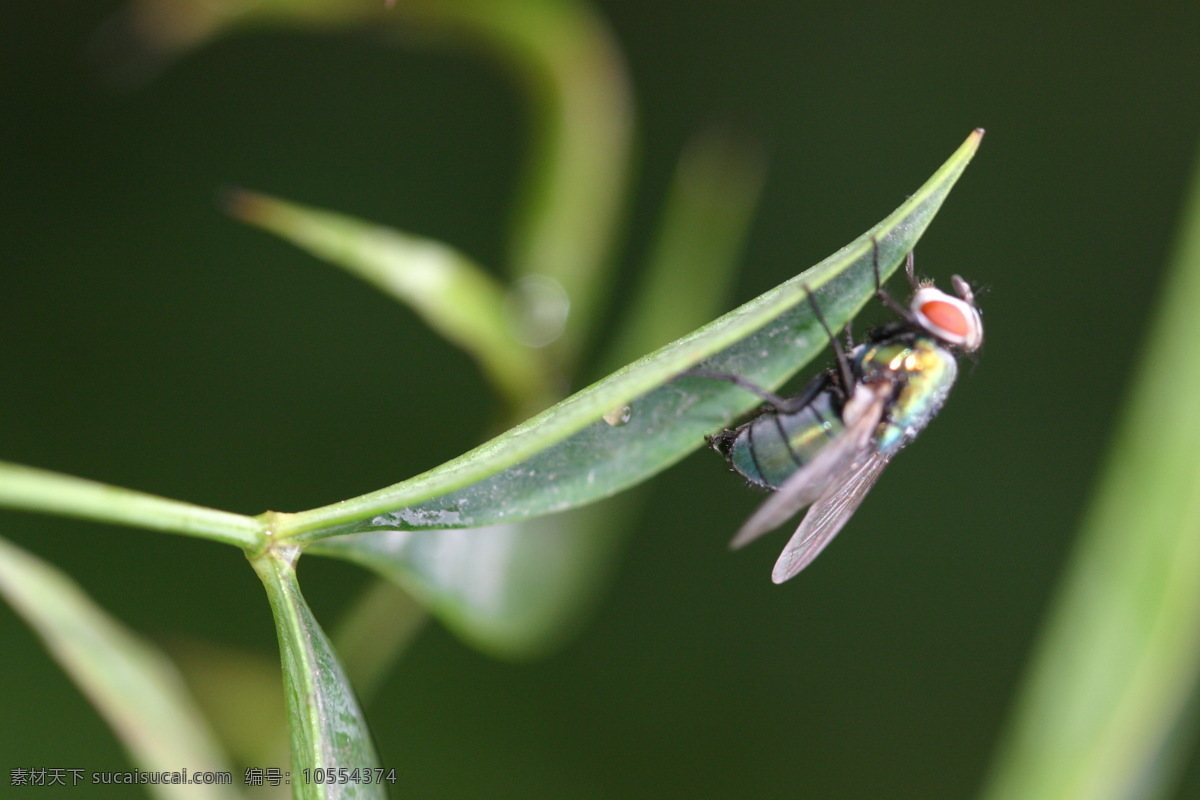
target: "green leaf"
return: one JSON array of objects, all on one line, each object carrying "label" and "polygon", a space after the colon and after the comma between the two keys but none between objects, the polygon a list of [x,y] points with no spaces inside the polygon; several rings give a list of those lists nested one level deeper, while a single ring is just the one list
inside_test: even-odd
[{"label": "green leaf", "polygon": [[142,81],[152,77],[167,61],[206,44],[217,37],[240,31],[273,27],[303,27],[328,30],[340,27],[357,26],[372,20],[385,20],[394,16],[383,2],[376,3],[357,0],[258,0],[250,4],[243,0],[128,0],[128,4],[98,36],[100,46],[108,48],[117,63],[104,65],[115,73],[111,76],[125,81]]},{"label": "green leaf", "polygon": [[[529,106],[530,144],[520,183],[510,265],[515,276],[539,276],[554,282],[572,302],[565,335],[550,348],[564,365],[571,365],[607,294],[607,269],[628,181],[634,112],[622,59],[607,26],[589,4],[572,0],[406,0],[387,8],[383,0],[179,0],[144,0],[130,5],[120,22],[128,37],[113,55],[121,64],[126,80],[143,78],[157,69],[162,61],[231,32],[267,28],[304,28],[325,31],[369,24],[441,32],[451,44],[471,46],[497,60],[516,78]],[[145,52],[129,54],[128,39],[139,42]]]},{"label": "green leaf", "polygon": [[285,706],[278,658],[268,653],[178,635],[173,637],[167,646],[199,707],[234,761],[241,764],[279,766],[288,758],[288,741]]},{"label": "green leaf", "polygon": [[[40,636],[54,657],[101,713],[128,750],[132,761],[143,770],[161,772],[226,771],[230,770],[171,661],[157,649],[124,627],[92,602],[68,576],[5,540],[0,538],[0,593]],[[177,784],[159,784],[151,787],[159,798],[229,800],[241,796],[232,786]],[[19,721],[8,719],[5,724],[19,725]]]},{"label": "green leaf", "polygon": [[[382,532],[320,540],[307,549],[311,553],[345,557],[403,586],[462,639],[491,655],[511,659],[541,658],[567,640],[598,599],[628,526],[624,524],[634,507],[639,493],[627,492],[606,502],[524,522],[470,531]],[[620,364],[653,349],[712,318],[734,272],[737,253],[761,185],[762,164],[757,152],[733,137],[711,133],[697,138],[682,156],[664,211],[663,227],[646,271],[645,290],[633,293],[638,299],[607,358],[617,357]],[[378,631],[371,636],[372,647],[380,640]],[[388,608],[388,619],[396,618],[395,607]]]},{"label": "green leaf", "polygon": [[511,267],[517,275],[546,276],[562,287],[572,306],[565,333],[553,348],[569,369],[602,307],[613,271],[607,268],[630,173],[633,125],[633,104],[622,57],[606,24],[589,3],[559,0],[411,0],[396,4],[422,21],[458,30],[487,44],[486,50],[500,57],[518,78],[530,107],[530,151],[521,179]]},{"label": "green leaf", "polygon": [[1200,393],[1200,372],[1192,367],[1200,328],[1200,172],[1196,173],[1177,248],[1141,366],[1134,376],[1126,417],[1121,423],[1063,585],[1035,655],[989,786],[982,796],[988,800],[1110,800],[1175,796],[1170,789],[1196,731],[1186,718],[1200,681],[1200,421],[1195,402]]},{"label": "green leaf", "polygon": [[495,387],[515,407],[529,407],[548,393],[547,377],[536,351],[516,340],[506,313],[506,292],[498,282],[467,257],[444,244],[352,218],[243,190],[236,190],[227,195],[227,208],[237,218],[276,234],[315,255],[348,271],[415,310],[433,329],[474,357]]},{"label": "green leaf", "polygon": [[334,631],[333,638],[352,685],[361,699],[368,701],[382,684],[389,668],[423,628],[428,616],[425,609],[407,592],[393,582],[378,579],[368,585],[339,619]]},{"label": "green leaf", "polygon": [[543,656],[566,640],[588,611],[614,561],[619,538],[626,530],[627,504],[611,501],[524,522],[470,530],[394,531],[359,534],[322,540],[309,546],[305,552],[336,557],[357,563],[404,587],[447,626],[473,646],[492,655],[508,659],[529,659]]},{"label": "green leaf", "polygon": [[305,800],[387,798],[386,783],[322,783],[304,778],[304,770],[326,769],[371,770],[380,767],[367,724],[342,667],[330,643],[301,595],[294,570],[298,548],[269,550],[251,561],[267,591],[279,639],[291,736],[293,796]]},{"label": "green leaf", "polygon": [[[873,229],[816,266],[693,333],[624,368],[482,446],[410,480],[344,502],[299,513],[274,515],[272,529],[281,541],[307,542],[349,532],[475,527],[517,521],[568,509],[611,495],[665,469],[701,445],[704,437],[761,402],[756,396],[724,382],[681,375],[694,365],[736,373],[766,387],[778,386],[824,348],[828,340],[806,300],[808,288],[815,292],[828,323],[836,328],[848,321],[873,295],[872,236],[878,241],[882,268],[889,275],[916,243],[976,150],[983,131],[975,131],[923,187]],[[627,407],[632,410],[627,425],[610,425],[602,419]]]}]

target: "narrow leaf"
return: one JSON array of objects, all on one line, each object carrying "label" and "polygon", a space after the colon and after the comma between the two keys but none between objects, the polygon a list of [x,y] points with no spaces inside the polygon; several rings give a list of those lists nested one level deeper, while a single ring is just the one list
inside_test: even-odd
[{"label": "narrow leaf", "polygon": [[[641,494],[629,491],[605,502],[534,520],[470,531],[380,532],[325,539],[313,544],[307,552],[346,557],[407,588],[433,614],[468,643],[495,656],[511,659],[539,658],[565,642],[592,608],[615,561],[618,545],[629,529],[624,523]],[[761,184],[763,168],[760,155],[748,143],[723,134],[711,133],[698,137],[683,154],[666,202],[663,226],[651,256],[642,290],[633,293],[637,301],[606,359],[619,365],[654,349],[712,318],[723,300]],[[339,646],[349,667],[351,656]]]},{"label": "narrow leaf", "polygon": [[283,765],[288,755],[286,713],[278,658],[268,653],[176,635],[167,646],[196,701],[212,728],[235,762],[247,765]]},{"label": "narrow leaf", "polygon": [[420,632],[428,618],[426,611],[411,595],[393,582],[377,580],[370,583],[359,595],[338,621],[333,637],[352,685],[361,699],[368,702],[383,682],[388,669]]},{"label": "narrow leaf", "polygon": [[[342,667],[329,641],[301,595],[294,570],[298,549],[267,551],[251,561],[267,591],[279,638],[292,748],[291,777],[294,797],[304,800],[332,800],[388,797],[387,782],[381,782],[375,770],[380,767],[367,724]],[[337,770],[341,768],[357,773],[359,780],[342,783],[319,781],[314,770]]]},{"label": "narrow leaf", "polygon": [[1185,719],[1200,679],[1200,417],[1196,412],[1200,372],[1190,367],[1200,332],[1200,170],[1194,176],[1188,212],[1140,370],[1133,376],[1131,397],[1058,598],[1032,664],[1005,744],[984,797],[988,800],[1115,800],[1174,796],[1170,790],[1196,728]]},{"label": "narrow leaf", "polygon": [[547,276],[561,286],[572,305],[564,336],[554,349],[569,367],[603,306],[612,270],[607,269],[630,171],[634,109],[623,60],[606,24],[589,4],[570,0],[411,0],[396,6],[412,12],[418,20],[465,31],[469,39],[480,39],[511,68],[525,94],[532,123],[530,151],[521,181],[511,267],[517,275]]},{"label": "narrow leaf", "polygon": [[[531,141],[526,165],[521,176],[511,261],[514,276],[544,276],[563,289],[572,304],[565,334],[553,348],[566,366],[570,364],[607,295],[606,271],[628,180],[633,124],[633,105],[621,56],[604,21],[589,4],[570,0],[405,0],[388,8],[382,0],[256,0],[133,0],[114,28],[125,34],[108,43],[125,81],[140,81],[160,70],[162,62],[231,32],[267,28],[304,28],[326,31],[369,24],[446,32],[449,43],[476,47],[486,56],[497,58],[515,76],[529,106]],[[129,39],[138,42],[144,50],[130,54]]]},{"label": "narrow leaf", "polygon": [[527,659],[542,656],[563,642],[583,618],[614,561],[617,543],[625,528],[626,504],[610,502],[575,509],[564,514],[472,530],[392,531],[358,534],[321,540],[306,548],[306,552],[343,558],[366,567],[406,588],[432,613],[467,642],[492,655],[509,659]]},{"label": "narrow leaf", "polygon": [[[225,772],[229,769],[173,664],[163,653],[121,625],[93,603],[69,577],[7,541],[0,538],[0,593],[39,635],[51,653],[109,723],[139,768],[149,772],[180,773],[185,767],[190,775],[203,771]],[[231,785],[179,784],[160,783],[150,787],[158,798],[175,799],[233,800],[241,795]],[[5,719],[7,725],[20,725],[19,720]]]},{"label": "narrow leaf", "polygon": [[493,384],[514,407],[526,407],[547,393],[547,379],[535,350],[519,342],[512,333],[505,310],[506,292],[500,284],[466,256],[439,242],[409,235],[343,215],[288,202],[243,189],[229,193],[226,206],[235,217],[278,235],[318,257],[343,268],[413,309],[434,329],[474,357]]},{"label": "narrow leaf", "polygon": [[[375,530],[480,527],[564,510],[614,494],[671,465],[702,444],[703,437],[759,403],[757,396],[723,382],[680,375],[702,361],[707,368],[740,374],[764,386],[777,386],[824,348],[828,340],[806,301],[807,289],[815,291],[830,326],[839,327],[852,317],[873,295],[872,236],[877,240],[885,277],[914,246],[976,150],[983,131],[976,131],[924,186],[872,230],[816,266],[693,333],[624,368],[482,446],[417,477],[367,495],[306,512],[278,515],[276,532],[283,540],[310,541],[341,533]],[[615,421],[627,405],[630,409],[627,424],[609,424],[604,417]]]}]

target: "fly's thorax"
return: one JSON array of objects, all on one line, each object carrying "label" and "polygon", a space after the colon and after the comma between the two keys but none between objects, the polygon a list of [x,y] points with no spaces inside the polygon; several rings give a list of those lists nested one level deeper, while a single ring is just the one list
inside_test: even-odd
[{"label": "fly's thorax", "polygon": [[867,382],[886,380],[894,382],[911,380],[920,376],[936,377],[948,369],[954,370],[957,362],[951,353],[930,336],[900,336],[858,347],[855,353],[861,379]]},{"label": "fly's thorax", "polygon": [[917,336],[883,341],[863,347],[856,362],[864,381],[888,380],[895,388],[884,420],[877,435],[877,448],[886,452],[902,447],[922,430],[940,409],[957,376],[957,363],[952,353],[931,337]]},{"label": "fly's thorax", "polygon": [[789,413],[772,410],[765,411],[742,425],[714,439],[714,444],[726,456],[734,470],[755,485],[775,490],[792,474],[844,432],[839,398],[831,389],[822,392],[800,410]]}]

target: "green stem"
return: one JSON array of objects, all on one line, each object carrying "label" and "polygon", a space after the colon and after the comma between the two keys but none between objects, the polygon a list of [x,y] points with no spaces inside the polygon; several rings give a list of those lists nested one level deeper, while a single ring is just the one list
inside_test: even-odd
[{"label": "green stem", "polygon": [[251,517],[190,504],[63,474],[0,461],[0,507],[79,518],[131,526],[210,539],[250,550],[260,549],[265,541],[266,528],[263,523]]},{"label": "green stem", "polygon": [[531,144],[522,181],[512,247],[512,268],[516,276],[546,275],[562,287],[571,304],[563,336],[550,346],[568,374],[607,295],[608,264],[630,171],[633,127],[633,105],[622,59],[606,24],[588,4],[567,0],[411,0],[396,7],[426,22],[458,29],[491,47],[514,68],[531,105]]}]

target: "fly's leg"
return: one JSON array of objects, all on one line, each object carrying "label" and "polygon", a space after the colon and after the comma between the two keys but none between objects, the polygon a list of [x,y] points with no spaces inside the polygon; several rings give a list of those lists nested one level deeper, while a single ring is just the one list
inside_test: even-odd
[{"label": "fly's leg", "polygon": [[791,404],[789,399],[780,396],[768,390],[741,376],[736,374],[693,367],[682,375],[725,381],[736,385],[756,395],[777,410],[787,413]]},{"label": "fly's leg", "polygon": [[736,374],[695,367],[687,371],[683,375],[726,381],[734,384],[762,398],[774,411],[784,414],[796,413],[811,403],[813,399],[830,385],[830,373],[822,373],[816,376],[798,396],[785,398],[759,386],[753,382]]},{"label": "fly's leg", "polygon": [[813,291],[806,285],[804,286],[809,304],[827,336],[834,352],[842,388],[847,393],[852,393],[855,383],[852,370],[844,349],[829,327],[816,301]]},{"label": "fly's leg", "polygon": [[[879,263],[879,251],[877,239],[872,235],[874,277],[876,285],[876,296],[889,308],[908,322],[914,322],[911,311],[902,304],[897,301],[883,288]],[[906,258],[906,273],[914,291],[920,287],[915,277],[913,252],[909,251]]]},{"label": "fly's leg", "polygon": [[[736,374],[694,367],[682,374],[730,382],[760,397],[777,411],[783,413],[794,413],[805,407],[824,389],[830,385],[830,373],[823,373],[815,377],[800,395],[790,398],[783,398]],[[846,327],[845,333],[847,340],[845,348],[829,327],[811,289],[805,284],[806,296],[815,316],[827,335],[837,363],[837,376],[844,396],[852,392],[855,382],[853,371],[845,351],[854,347],[849,322]],[[876,262],[876,274],[878,283],[878,268]]]}]

